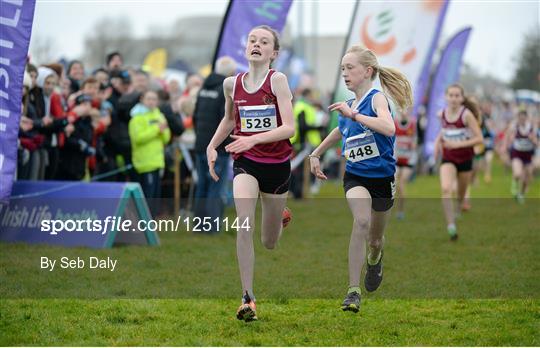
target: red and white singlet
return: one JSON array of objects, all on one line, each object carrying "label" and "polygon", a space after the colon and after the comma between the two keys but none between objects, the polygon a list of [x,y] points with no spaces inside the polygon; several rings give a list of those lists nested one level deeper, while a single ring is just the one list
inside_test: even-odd
[{"label": "red and white singlet", "polygon": [[395,119],[394,121],[396,130],[395,133],[396,138],[395,147],[395,154],[397,161],[397,166],[411,166],[415,165],[417,156],[414,147],[416,143],[417,139],[416,134],[416,122],[409,118],[404,126],[399,120]]}]

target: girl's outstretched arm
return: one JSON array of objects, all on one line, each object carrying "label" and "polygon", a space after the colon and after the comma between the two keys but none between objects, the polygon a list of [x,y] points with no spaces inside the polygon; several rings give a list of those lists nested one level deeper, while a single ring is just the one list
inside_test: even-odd
[{"label": "girl's outstretched arm", "polygon": [[318,178],[324,180],[328,179],[324,173],[323,173],[320,167],[320,156],[325,153],[328,149],[334,145],[341,139],[341,135],[340,131],[338,127],[335,127],[330,133],[312,153],[309,157],[310,157],[310,165],[312,174]]},{"label": "girl's outstretched arm", "polygon": [[360,114],[354,110],[351,109],[346,102],[339,102],[329,106],[329,111],[338,111],[345,117],[353,119],[353,120],[362,124],[376,132],[377,132],[386,136],[393,136],[395,133],[395,125],[389,110],[389,106],[385,96],[381,93],[377,93],[374,97],[373,104],[374,110],[377,114],[377,117],[372,117]]}]

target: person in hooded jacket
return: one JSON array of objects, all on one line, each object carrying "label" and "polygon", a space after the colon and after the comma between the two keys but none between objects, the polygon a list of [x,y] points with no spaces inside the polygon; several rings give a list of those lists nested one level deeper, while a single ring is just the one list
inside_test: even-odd
[{"label": "person in hooded jacket", "polygon": [[[223,91],[223,82],[226,78],[235,74],[236,70],[236,63],[232,58],[225,56],[217,60],[214,72],[208,76],[198,94],[193,119],[196,138],[194,150],[196,161],[196,168],[199,180],[195,192],[195,204],[194,215],[200,217],[211,217],[213,222],[215,218],[222,218],[226,196],[225,188],[228,180],[214,181],[210,175],[206,155],[206,149],[225,112],[225,99]],[[229,142],[225,141],[217,148],[218,154],[215,166],[217,176],[226,179],[229,159],[229,154],[225,151],[225,147]]]}]

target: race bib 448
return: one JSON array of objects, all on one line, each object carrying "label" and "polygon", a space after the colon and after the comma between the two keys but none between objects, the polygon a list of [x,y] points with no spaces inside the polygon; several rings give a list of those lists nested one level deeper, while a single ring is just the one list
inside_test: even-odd
[{"label": "race bib 448", "polygon": [[357,162],[376,157],[380,156],[379,150],[375,141],[373,134],[363,133],[362,134],[355,136],[347,138],[346,142],[345,151],[345,156],[347,160],[353,162]]},{"label": "race bib 448", "polygon": [[241,132],[259,132],[268,131],[277,128],[277,122],[276,105],[257,105],[255,106],[239,106],[239,112],[241,124]]}]

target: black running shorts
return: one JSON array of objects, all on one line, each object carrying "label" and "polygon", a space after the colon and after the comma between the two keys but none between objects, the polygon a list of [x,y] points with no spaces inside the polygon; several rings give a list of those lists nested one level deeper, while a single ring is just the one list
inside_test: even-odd
[{"label": "black running shorts", "polygon": [[343,183],[345,193],[354,187],[361,186],[367,189],[371,196],[372,200],[372,209],[379,212],[387,211],[392,208],[394,202],[395,186],[395,177],[393,176],[378,178],[361,177],[347,172],[345,172]]},{"label": "black running shorts", "polygon": [[288,191],[291,177],[291,166],[290,159],[282,163],[261,163],[253,161],[244,157],[241,157],[233,162],[233,171],[235,177],[240,174],[248,174],[256,178],[259,185],[259,189],[261,192],[273,194],[282,194]]},{"label": "black running shorts", "polygon": [[464,162],[458,163],[457,163],[453,161],[443,159],[441,163],[442,164],[446,163],[450,163],[453,164],[456,169],[458,173],[461,172],[467,172],[472,170],[473,165],[473,161],[472,159]]}]

